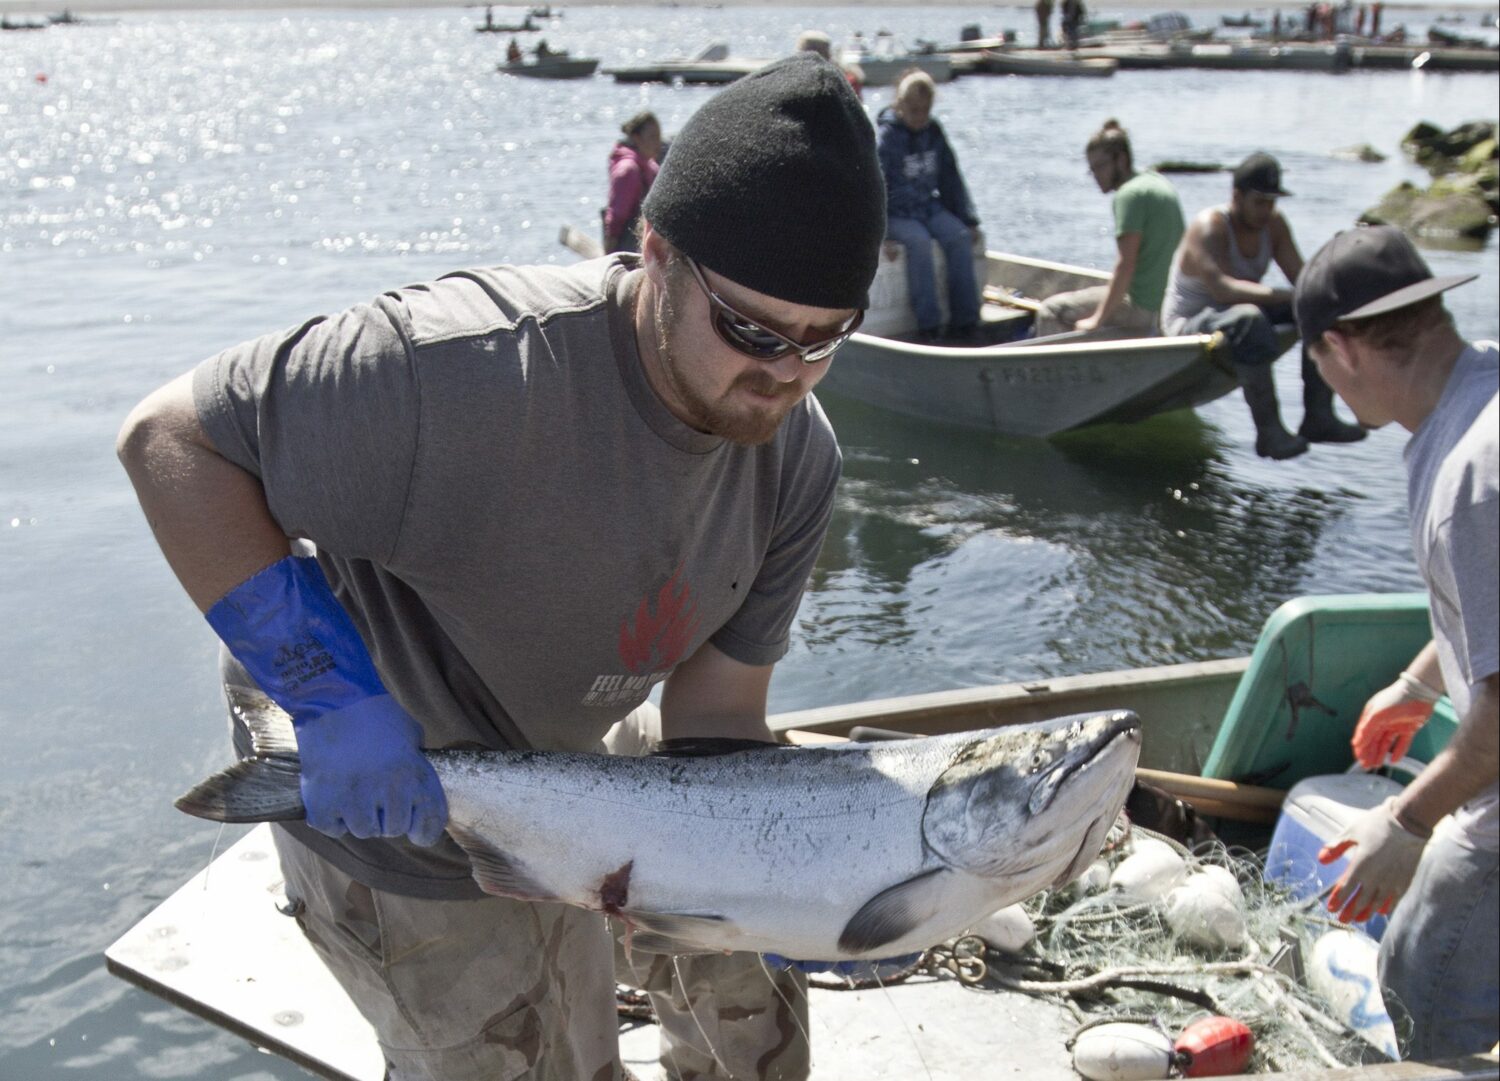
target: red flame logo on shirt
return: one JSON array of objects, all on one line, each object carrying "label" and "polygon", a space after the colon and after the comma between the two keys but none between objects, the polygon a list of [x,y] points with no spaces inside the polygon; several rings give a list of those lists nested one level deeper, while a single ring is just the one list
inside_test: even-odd
[{"label": "red flame logo on shirt", "polygon": [[642,599],[636,611],[633,627],[630,620],[621,621],[619,652],[624,665],[632,674],[642,675],[671,668],[681,660],[699,625],[699,620],[689,586],[678,582],[684,568],[680,565],[657,594],[655,615],[650,608],[649,597]]}]

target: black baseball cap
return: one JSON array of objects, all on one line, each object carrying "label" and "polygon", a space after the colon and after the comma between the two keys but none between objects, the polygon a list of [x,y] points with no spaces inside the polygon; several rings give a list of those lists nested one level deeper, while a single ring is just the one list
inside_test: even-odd
[{"label": "black baseball cap", "polygon": [[1281,187],[1281,166],[1276,158],[1266,152],[1256,152],[1245,158],[1233,172],[1233,187],[1238,190],[1243,190],[1270,196],[1282,197],[1292,195]]},{"label": "black baseball cap", "polygon": [[1296,283],[1294,298],[1295,317],[1304,342],[1314,342],[1338,321],[1370,318],[1403,308],[1475,279],[1477,273],[1436,278],[1402,230],[1391,226],[1371,226],[1342,231],[1324,245],[1304,267]]}]

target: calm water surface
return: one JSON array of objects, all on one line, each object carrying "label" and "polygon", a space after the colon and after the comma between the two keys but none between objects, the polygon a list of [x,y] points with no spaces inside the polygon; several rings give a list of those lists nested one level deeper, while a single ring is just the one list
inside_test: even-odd
[{"label": "calm water surface", "polygon": [[[648,105],[675,131],[710,91],[618,86],[605,79],[546,86],[494,73],[502,41],[469,32],[471,14],[454,10],[385,14],[129,16],[116,25],[0,36],[0,785],[0,1077],[266,1079],[302,1074],[104,974],[100,951],[208,859],[215,831],[172,812],[170,799],[225,756],[212,669],[214,642],[160,560],[111,451],[119,421],[143,394],[223,346],[466,264],[569,260],[554,240],[562,221],[594,229],[610,143],[621,119]],[[1241,654],[1276,604],[1296,593],[1416,588],[1406,533],[1398,431],[1277,465],[1254,459],[1244,405],[1228,399],[1192,413],[1040,443],[1005,442],[915,425],[829,398],[848,462],[836,520],[772,697],[776,710],[1011,679]],[[1108,206],[1087,177],[1080,147],[1107,115],[1129,128],[1143,163],[1172,157],[1231,162],[1261,146],[1281,156],[1294,197],[1284,207],[1307,253],[1401,178],[1421,178],[1395,151],[1399,136],[1419,118],[1445,125],[1496,115],[1497,80],[1484,76],[1126,72],[1111,80],[971,79],[940,90],[937,108],[967,172],[992,247],[1107,268],[1112,252]],[[963,24],[1030,29],[1027,12],[993,8],[871,12],[847,9],[575,9],[546,33],[551,44],[619,63],[728,40],[738,55],[776,56],[806,27],[951,40]],[[1436,273],[1478,272],[1481,282],[1449,295],[1469,336],[1497,336],[1494,245],[1479,253],[1431,253]],[[1222,174],[1177,182],[1189,210],[1226,197]],[[1364,141],[1393,156],[1379,166],[1332,160],[1329,150]],[[1285,361],[1279,374],[1292,422],[1301,414],[1297,372]]]}]

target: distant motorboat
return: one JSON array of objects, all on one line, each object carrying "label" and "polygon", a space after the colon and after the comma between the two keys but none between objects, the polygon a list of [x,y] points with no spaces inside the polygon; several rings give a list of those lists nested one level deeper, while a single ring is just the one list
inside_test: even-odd
[{"label": "distant motorboat", "polygon": [[503,73],[524,77],[543,79],[572,79],[593,76],[601,61],[597,58],[571,57],[565,51],[529,61],[506,61],[497,65],[497,70]]},{"label": "distant motorboat", "polygon": [[473,28],[475,32],[486,33],[522,33],[535,32],[541,29],[534,21],[529,11],[521,24],[499,24],[494,22],[491,7],[486,6],[484,23],[477,25]]},{"label": "distant motorboat", "polygon": [[113,26],[118,24],[119,20],[114,18],[82,17],[76,16],[68,9],[58,14],[48,16],[49,23],[54,26]]},{"label": "distant motorboat", "polygon": [[1496,48],[1484,39],[1441,29],[1434,26],[1428,29],[1428,41],[1435,45],[1451,48],[1464,48],[1477,49]]},{"label": "distant motorboat", "polygon": [[918,69],[926,73],[937,83],[950,82],[957,74],[951,57],[937,52],[913,52],[898,46],[893,36],[882,30],[871,43],[861,39],[841,53],[840,62],[846,66],[857,65],[862,74],[862,84],[866,87],[894,86],[909,70]]},{"label": "distant motorboat", "polygon": [[604,73],[623,83],[680,82],[692,84],[721,85],[733,82],[764,66],[769,61],[758,59],[730,59],[728,45],[722,42],[714,42],[691,59],[670,59],[653,61],[638,65],[619,66],[605,69]]},{"label": "distant motorboat", "polygon": [[1108,77],[1114,75],[1119,65],[1116,59],[1101,57],[1081,57],[1065,51],[1047,50],[992,50],[982,52],[983,59],[976,70],[984,74],[1001,75],[1071,77]]}]

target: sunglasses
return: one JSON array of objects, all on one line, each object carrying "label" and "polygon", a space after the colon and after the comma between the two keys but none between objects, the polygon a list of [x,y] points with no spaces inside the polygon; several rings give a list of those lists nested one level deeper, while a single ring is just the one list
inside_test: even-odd
[{"label": "sunglasses", "polygon": [[690,258],[685,258],[695,279],[709,301],[712,325],[723,342],[740,353],[760,361],[773,361],[795,352],[805,364],[814,364],[828,359],[862,324],[864,310],[857,310],[842,331],[830,338],[810,344],[800,343],[764,326],[739,312],[723,300],[708,284],[698,263]]}]

